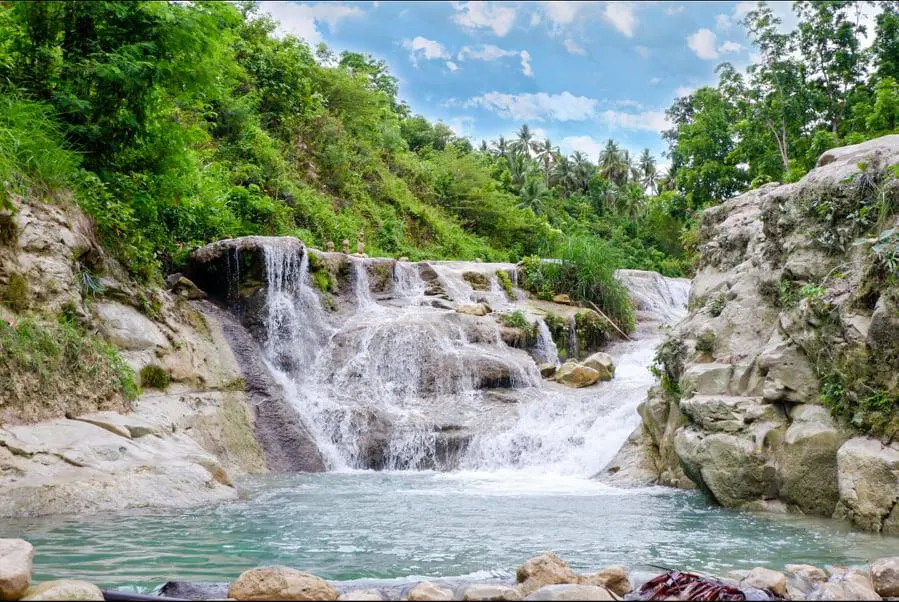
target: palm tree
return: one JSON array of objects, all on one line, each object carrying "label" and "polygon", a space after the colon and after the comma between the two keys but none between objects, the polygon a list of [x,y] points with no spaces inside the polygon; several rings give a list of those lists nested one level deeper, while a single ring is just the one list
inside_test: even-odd
[{"label": "palm tree", "polygon": [[599,161],[599,173],[606,179],[620,187],[628,181],[630,168],[628,158],[627,151],[622,151],[612,139],[609,139],[600,154]]},{"label": "palm tree", "polygon": [[590,179],[592,175],[593,167],[589,162],[584,154],[576,150],[572,156],[575,188],[582,192],[587,192]]},{"label": "palm tree", "polygon": [[480,152],[487,152],[488,148],[486,140],[482,140],[479,148]]},{"label": "palm tree", "polygon": [[540,162],[544,175],[545,185],[548,189],[550,185],[551,168],[559,153],[558,148],[553,148],[551,141],[547,139],[541,144],[537,142],[536,153],[536,158]]},{"label": "palm tree", "polygon": [[531,156],[531,152],[536,150],[536,144],[534,140],[534,135],[527,124],[523,124],[517,134],[517,138],[512,144],[512,148],[513,152],[529,157]]},{"label": "palm tree", "polygon": [[530,177],[521,188],[519,194],[520,201],[519,206],[523,208],[531,208],[534,212],[539,214],[543,212],[544,206],[544,201],[548,195],[548,191],[539,178]]},{"label": "palm tree", "polygon": [[649,148],[644,148],[639,158],[638,163],[640,174],[640,180],[645,190],[649,190],[652,195],[657,193],[658,174],[656,168],[655,160],[650,153]]},{"label": "palm tree", "polygon": [[493,149],[494,154],[498,157],[507,157],[510,151],[510,145],[506,139],[502,136],[497,140],[492,143]]},{"label": "palm tree", "polygon": [[561,185],[566,195],[570,194],[575,185],[574,178],[574,172],[572,162],[565,156],[559,156],[553,167],[553,175],[558,183]]},{"label": "palm tree", "polygon": [[621,190],[621,194],[624,205],[624,211],[628,218],[633,221],[640,217],[644,211],[646,198],[641,184],[631,183]]},{"label": "palm tree", "polygon": [[518,189],[524,185],[528,175],[531,173],[531,164],[527,157],[520,155],[511,155],[508,157],[509,165],[509,171],[511,176],[511,180],[514,188]]}]

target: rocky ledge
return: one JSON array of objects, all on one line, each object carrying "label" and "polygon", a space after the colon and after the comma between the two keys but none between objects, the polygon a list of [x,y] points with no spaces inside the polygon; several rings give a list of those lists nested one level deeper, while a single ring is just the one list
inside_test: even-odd
[{"label": "rocky ledge", "polygon": [[660,380],[639,409],[643,422],[602,478],[616,483],[652,483],[699,488],[717,503],[734,508],[795,512],[849,519],[863,530],[899,534],[899,351],[899,272],[881,257],[899,246],[896,209],[899,196],[899,136],[893,135],[824,153],[816,168],[795,184],[768,184],[704,211],[701,222],[701,264],[691,289],[688,316],[673,328],[655,357]]},{"label": "rocky ledge", "polygon": [[[437,579],[390,586],[365,585],[358,582],[330,582],[309,573],[283,566],[258,567],[246,571],[230,584],[169,582],[160,589],[160,599],[205,600],[408,600],[412,601],[561,600],[687,600],[694,599],[715,600],[879,600],[899,597],[899,557],[881,558],[865,566],[820,568],[812,565],[787,565],[783,572],[761,567],[730,573],[721,577],[675,571],[653,576],[630,574],[624,567],[614,566],[584,574],[575,573],[563,559],[546,551],[518,568],[514,581],[464,582],[458,579]],[[93,600],[116,599],[116,592],[103,592],[94,585],[79,580],[61,580],[32,585],[33,546],[22,539],[0,539],[0,600]]]}]

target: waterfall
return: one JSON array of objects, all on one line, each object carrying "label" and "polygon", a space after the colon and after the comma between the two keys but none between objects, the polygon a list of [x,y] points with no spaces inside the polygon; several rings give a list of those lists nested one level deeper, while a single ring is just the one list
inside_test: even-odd
[{"label": "waterfall", "polygon": [[[491,318],[478,318],[430,306],[418,264],[396,263],[393,267],[393,294],[380,301],[371,296],[366,259],[350,257],[355,312],[325,311],[309,274],[308,255],[302,248],[273,241],[265,247],[266,299],[264,354],[274,375],[308,427],[331,470],[371,467],[401,470],[440,467],[441,454],[454,456],[461,467],[470,469],[527,468],[590,475],[617,450],[638,419],[635,409],[652,380],[647,368],[659,335],[653,328],[648,335],[610,349],[618,366],[614,381],[575,391],[541,379],[533,357],[502,342],[500,326]],[[509,265],[433,262],[442,287],[465,304],[475,292],[462,276],[470,271],[491,275]],[[686,297],[684,283],[661,280],[653,284],[644,278],[642,292],[649,302],[647,312],[657,311],[662,321],[679,312]],[[550,363],[559,359],[546,323],[540,319],[535,356]],[[506,302],[509,307],[529,311],[526,301]],[[492,297],[504,291],[475,291]]]},{"label": "waterfall", "polygon": [[579,350],[579,344],[576,326],[576,317],[573,315],[569,317],[567,325],[568,327],[568,358],[573,359],[577,359]]},{"label": "waterfall", "polygon": [[538,339],[534,349],[534,353],[537,360],[541,363],[547,363],[557,365],[560,363],[557,346],[553,340],[548,327],[542,318],[537,318]]}]

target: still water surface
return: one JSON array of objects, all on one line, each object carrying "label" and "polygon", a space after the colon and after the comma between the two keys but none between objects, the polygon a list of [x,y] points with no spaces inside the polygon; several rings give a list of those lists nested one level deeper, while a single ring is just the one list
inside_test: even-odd
[{"label": "still water surface", "polygon": [[356,472],[255,478],[239,483],[248,495],[238,502],[178,511],[146,511],[92,516],[5,520],[0,525],[0,537],[25,537],[36,546],[35,579],[82,578],[105,587],[124,587],[147,591],[168,580],[229,581],[249,567],[281,563],[331,579],[474,576],[513,577],[515,568],[543,550],[553,550],[578,570],[588,570],[619,563],[636,570],[669,567],[718,573],[761,565],[779,568],[788,563],[849,564],[899,552],[899,538],[854,533],[837,521],[740,513],[709,506],[700,494],[661,488],[622,491],[582,478],[510,470],[491,472]]}]

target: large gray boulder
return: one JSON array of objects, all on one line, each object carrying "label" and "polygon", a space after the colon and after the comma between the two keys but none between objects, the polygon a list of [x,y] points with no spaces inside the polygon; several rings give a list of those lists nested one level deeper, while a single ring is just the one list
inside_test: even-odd
[{"label": "large gray boulder", "polygon": [[33,546],[27,541],[20,539],[0,539],[0,600],[16,600],[23,596],[30,585],[34,552]]},{"label": "large gray boulder", "polygon": [[899,497],[899,442],[884,446],[879,440],[868,437],[855,437],[845,442],[837,451],[837,460],[839,499],[835,513],[837,518],[847,518],[866,529],[887,534],[899,534],[899,513],[896,508]]}]

